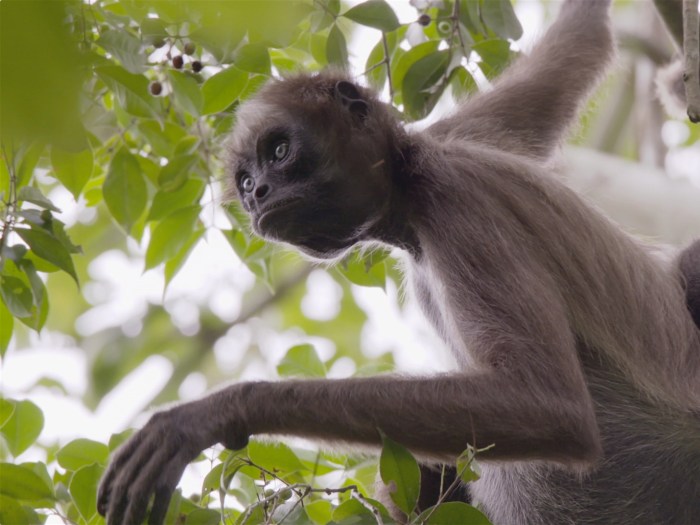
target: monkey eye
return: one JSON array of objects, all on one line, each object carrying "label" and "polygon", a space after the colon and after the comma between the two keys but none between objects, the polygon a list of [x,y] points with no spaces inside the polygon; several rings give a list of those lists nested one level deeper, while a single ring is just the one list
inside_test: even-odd
[{"label": "monkey eye", "polygon": [[240,182],[241,188],[242,188],[244,192],[248,193],[252,192],[255,186],[255,183],[253,179],[250,175],[244,175],[241,180]]},{"label": "monkey eye", "polygon": [[280,161],[284,159],[287,155],[289,151],[289,143],[286,141],[281,141],[276,144],[274,151],[274,160]]}]

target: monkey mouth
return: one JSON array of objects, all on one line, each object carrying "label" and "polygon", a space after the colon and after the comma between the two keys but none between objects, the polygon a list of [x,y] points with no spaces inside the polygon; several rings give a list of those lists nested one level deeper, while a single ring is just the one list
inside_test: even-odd
[{"label": "monkey mouth", "polygon": [[259,211],[255,222],[258,230],[262,232],[264,231],[263,222],[269,223],[271,218],[285,211],[300,199],[299,197],[292,197],[288,198],[282,199],[271,203]]}]

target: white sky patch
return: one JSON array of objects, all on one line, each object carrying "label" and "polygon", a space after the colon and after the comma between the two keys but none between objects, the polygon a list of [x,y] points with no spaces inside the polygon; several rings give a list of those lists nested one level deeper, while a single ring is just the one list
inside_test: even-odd
[{"label": "white sky patch", "polygon": [[301,308],[304,316],[310,319],[320,321],[329,321],[337,317],[341,307],[340,302],[343,295],[342,287],[325,271],[318,269],[311,272],[307,279],[307,292],[301,302]]}]

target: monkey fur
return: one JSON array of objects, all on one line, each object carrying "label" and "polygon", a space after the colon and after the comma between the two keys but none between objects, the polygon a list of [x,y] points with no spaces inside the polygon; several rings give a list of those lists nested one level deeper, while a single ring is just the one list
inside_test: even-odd
[{"label": "monkey fur", "polygon": [[[183,470],[203,449],[218,443],[237,450],[256,434],[295,435],[331,442],[379,447],[381,431],[410,449],[425,464],[421,507],[437,500],[434,465],[449,464],[468,446],[495,445],[481,455],[482,477],[459,490],[459,496],[479,506],[496,525],[653,525],[697,525],[700,521],[700,334],[686,305],[681,275],[698,276],[698,254],[681,259],[671,270],[558,181],[547,168],[583,102],[615,53],[609,25],[609,0],[566,0],[555,22],[530,55],[517,61],[490,90],[463,102],[450,116],[421,131],[406,131],[375,94],[340,74],[329,72],[270,81],[253,99],[241,104],[229,149],[231,183],[260,236],[294,246],[316,260],[337,259],[358,243],[379,243],[404,249],[408,286],[456,359],[457,369],[447,374],[420,377],[392,375],[331,380],[260,381],[234,384],[200,399],[158,413],[116,453],[101,483],[97,507],[111,525],[141,523],[151,500],[150,523],[161,523]],[[697,291],[697,279],[687,285]]]}]

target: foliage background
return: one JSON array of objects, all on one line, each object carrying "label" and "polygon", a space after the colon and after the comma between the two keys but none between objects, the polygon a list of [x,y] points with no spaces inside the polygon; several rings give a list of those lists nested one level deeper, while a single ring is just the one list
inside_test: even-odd
[{"label": "foliage background", "polygon": [[[420,371],[449,368],[449,357],[428,349],[441,347],[409,301],[400,299],[398,272],[390,253],[354,254],[333,269],[314,268],[294,254],[253,237],[237,203],[222,205],[222,143],[235,121],[235,108],[271,75],[349,66],[356,77],[381,91],[408,123],[436,117],[458,98],[487,85],[517,53],[522,27],[508,0],[423,1],[389,3],[373,0],[351,7],[335,0],[271,1],[4,1],[0,5],[1,86],[0,241],[0,350],[3,380],[0,412],[0,523],[103,523],[95,511],[95,488],[110,453],[128,433],[109,434],[140,423],[147,408],[190,397],[230,379],[281,376],[339,377],[398,369]],[[628,229],[678,245],[700,234],[700,153],[698,128],[664,116],[651,89],[656,68],[671,59],[673,50],[648,2],[619,1],[614,15],[622,50],[619,66],[589,108],[573,142],[564,176]],[[293,447],[254,441],[242,455],[211,449],[192,467],[171,507],[168,521],[182,523],[328,523],[389,522],[380,504],[369,499],[377,460],[313,450],[307,443],[292,442]],[[417,486],[415,461],[397,444],[386,443],[382,457],[382,475],[401,477],[396,498],[404,510],[413,511]],[[427,515],[412,516],[416,523],[484,522],[476,509],[447,504]],[[522,0],[516,12],[533,20],[555,11],[557,4]],[[477,475],[469,458],[461,463],[465,478]]]}]

